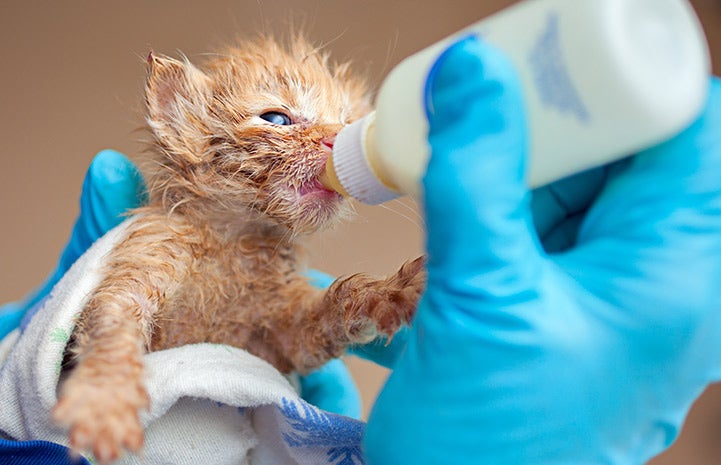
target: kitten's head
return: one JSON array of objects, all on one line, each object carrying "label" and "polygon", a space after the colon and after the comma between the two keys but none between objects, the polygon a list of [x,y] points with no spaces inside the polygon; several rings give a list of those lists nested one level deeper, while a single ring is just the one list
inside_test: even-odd
[{"label": "kitten's head", "polygon": [[146,85],[147,120],[154,137],[155,158],[143,168],[152,202],[158,202],[170,209],[182,205],[200,205],[217,213],[232,215],[256,214],[301,233],[315,231],[337,217],[344,203],[340,196],[323,188],[317,179],[323,170],[335,136],[342,126],[362,116],[368,109],[365,83],[350,75],[348,65],[330,65],[328,56],[297,37],[287,49],[267,37],[243,44],[212,57],[201,70],[190,63],[152,54],[148,57],[149,73]]}]

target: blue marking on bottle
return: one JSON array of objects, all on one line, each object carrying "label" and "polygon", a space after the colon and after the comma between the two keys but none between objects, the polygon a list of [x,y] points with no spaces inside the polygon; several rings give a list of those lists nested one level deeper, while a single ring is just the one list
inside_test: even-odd
[{"label": "blue marking on bottle", "polygon": [[557,12],[549,12],[547,19],[546,26],[528,55],[528,60],[535,84],[542,103],[547,106],[556,109],[562,113],[569,113],[573,116],[582,124],[589,124],[591,119],[590,115],[576,88],[569,74],[561,47],[559,25],[559,17]]}]

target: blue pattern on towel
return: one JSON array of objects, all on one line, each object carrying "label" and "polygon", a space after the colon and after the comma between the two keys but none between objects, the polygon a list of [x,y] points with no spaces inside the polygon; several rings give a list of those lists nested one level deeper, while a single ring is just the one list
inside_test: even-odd
[{"label": "blue pattern on towel", "polygon": [[299,403],[283,398],[283,405],[279,407],[292,431],[282,433],[287,445],[293,448],[318,448],[325,449],[329,465],[364,465],[361,449],[361,442],[364,426],[363,422],[346,417],[322,411],[304,402]]}]

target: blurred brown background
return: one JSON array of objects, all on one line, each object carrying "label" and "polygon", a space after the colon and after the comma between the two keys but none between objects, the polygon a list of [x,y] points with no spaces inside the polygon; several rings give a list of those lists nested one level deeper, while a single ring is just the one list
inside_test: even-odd
[{"label": "blurred brown background", "polygon": [[[0,172],[0,215],[2,222],[0,249],[0,302],[18,299],[40,282],[53,269],[77,214],[77,200],[84,172],[95,152],[111,147],[128,154],[138,153],[140,135],[135,131],[141,124],[144,59],[150,49],[167,54],[185,53],[190,59],[202,60],[202,54],[237,38],[263,31],[283,33],[290,23],[303,25],[312,40],[327,44],[336,59],[351,60],[376,83],[401,58],[514,1],[508,0],[421,1],[281,0],[217,0],[201,2],[152,1],[98,2],[79,0],[71,2],[30,2],[4,0],[0,5],[0,153],[4,164]],[[422,221],[412,201],[406,200],[378,208],[359,207],[355,220],[313,240],[311,249],[312,265],[329,273],[341,274],[363,270],[378,273],[390,273],[404,260],[422,253]],[[710,389],[696,405],[679,441],[653,464],[721,464],[721,389]],[[694,2],[712,44],[716,75],[721,71],[721,1],[698,0]],[[364,394],[366,413],[387,372],[360,360],[348,359]]]}]

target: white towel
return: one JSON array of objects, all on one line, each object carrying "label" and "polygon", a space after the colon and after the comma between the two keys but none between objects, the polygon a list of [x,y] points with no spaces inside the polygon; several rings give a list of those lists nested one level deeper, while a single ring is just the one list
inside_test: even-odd
[{"label": "white towel", "polygon": [[[303,465],[307,464],[356,465],[363,463],[360,450],[363,422],[322,411],[303,401],[288,380],[271,365],[243,350],[223,345],[197,344],[151,353],[144,356],[146,384],[151,401],[151,408],[140,417],[145,429],[145,443],[141,457],[127,453],[118,464],[164,464]],[[16,440],[45,440],[67,445],[69,434],[52,423],[50,412],[57,401],[56,394],[63,355],[77,315],[100,280],[99,270],[106,255],[122,236],[132,218],[105,235],[75,263],[28,322],[0,341],[0,436]]]}]

